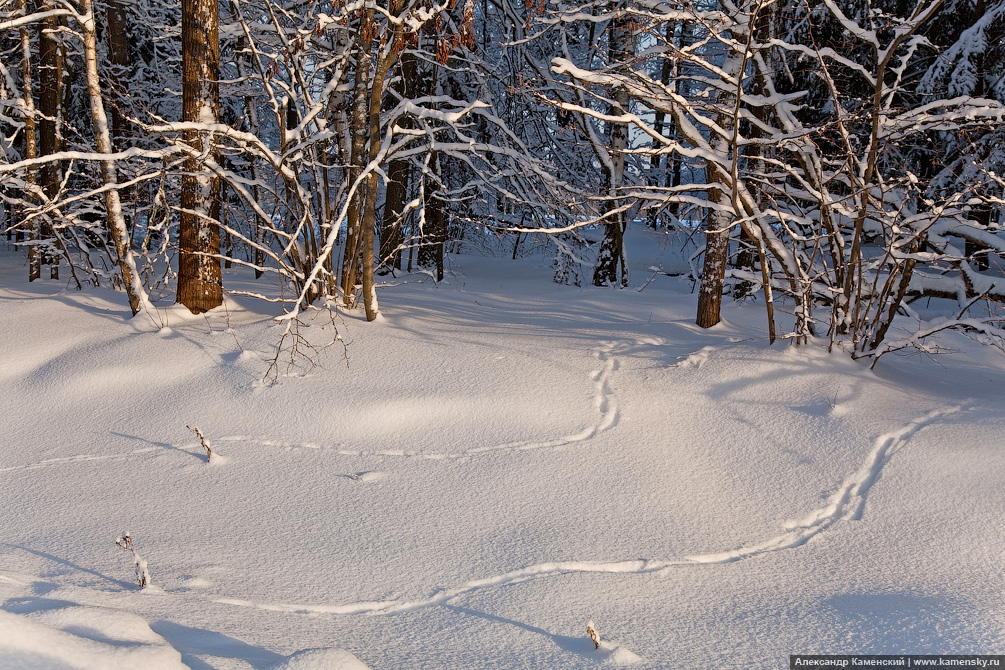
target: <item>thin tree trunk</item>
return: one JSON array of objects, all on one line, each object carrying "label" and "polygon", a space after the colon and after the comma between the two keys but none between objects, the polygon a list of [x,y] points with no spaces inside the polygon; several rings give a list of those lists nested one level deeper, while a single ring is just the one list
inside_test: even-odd
[{"label": "thin tree trunk", "polygon": [[[665,154],[654,154],[650,158],[650,183],[658,187],[663,187],[667,185],[666,165],[668,158]],[[676,68],[676,59],[665,54],[661,66],[660,81],[664,87],[670,85],[672,78],[676,89],[676,78],[674,77]],[[653,129],[656,135],[664,136],[664,126],[669,124],[671,136],[675,133],[676,125],[672,116],[668,117],[663,109],[656,111]],[[679,26],[677,21],[667,21],[664,32],[664,39],[667,46],[674,44],[676,31]],[[659,225],[659,208],[653,208],[649,217],[649,226],[656,229]],[[662,144],[659,140],[653,139],[651,146],[654,152],[662,148]]]},{"label": "thin tree trunk", "polygon": [[[181,192],[182,211],[179,230],[179,269],[177,301],[194,313],[204,312],[223,304],[222,277],[219,258],[220,251],[218,178],[203,168],[196,157],[186,159]],[[182,0],[183,121],[195,123],[216,124],[219,117],[219,67],[218,8],[216,0]],[[202,131],[185,131],[183,139],[201,154],[215,156],[210,133]]]},{"label": "thin tree trunk", "polygon": [[[362,217],[362,286],[365,310],[367,321],[374,321],[379,314],[374,281],[374,247],[375,213],[378,185],[377,174],[372,172],[366,178],[367,187]],[[397,56],[402,43],[400,29],[395,29],[389,44],[378,49],[378,59],[370,91],[369,126],[369,163],[378,160],[382,147],[379,120],[386,77]]]},{"label": "thin tree trunk", "polygon": [[[32,54],[29,31],[27,26],[22,26],[20,30],[22,57],[22,66],[21,70],[23,95],[22,112],[24,120],[25,152],[25,158],[29,160],[36,158],[38,153],[35,112],[33,93],[31,59]],[[40,277],[41,267],[40,253],[37,244],[32,244],[29,248],[29,281],[33,281]],[[33,197],[28,189],[37,184],[36,168],[30,166],[26,171],[25,180],[27,187],[24,199],[29,200]],[[24,16],[29,13],[26,0],[19,0],[19,9]],[[34,241],[38,239],[38,235],[33,232],[28,234],[30,240]],[[24,240],[24,233],[19,227],[18,241]]]},{"label": "thin tree trunk", "polygon": [[125,147],[128,131],[126,122],[122,110],[124,106],[122,100],[123,95],[122,82],[130,64],[128,47],[129,29],[126,13],[121,0],[106,0],[106,21],[108,28],[108,36],[109,60],[112,66],[112,86],[114,93],[111,115],[113,143],[120,150]]},{"label": "thin tree trunk", "polygon": [[[106,187],[105,198],[108,227],[112,234],[118,256],[119,268],[133,315],[150,306],[149,300],[140,280],[131,248],[116,184],[117,178],[114,160],[108,158],[101,161],[102,177]],[[113,152],[97,66],[97,48],[92,0],[80,0],[83,20],[81,25],[84,47],[87,83],[95,142],[99,153],[109,155]]]},{"label": "thin tree trunk", "polygon": [[[352,113],[350,124],[352,140],[347,182],[351,185],[358,179],[367,161],[366,146],[368,137],[369,123],[367,92],[370,74],[370,41],[364,38],[372,33],[373,10],[368,10],[361,19],[355,62],[355,81],[353,90]],[[360,254],[363,246],[362,219],[365,191],[368,185],[365,181],[357,189],[350,203],[347,214],[347,232],[343,258],[341,281],[344,303],[348,307],[352,307],[354,298],[360,263]]]},{"label": "thin tree trunk", "polygon": [[[990,267],[990,261],[988,248],[970,239],[965,239],[965,255],[979,271],[987,271]],[[986,52],[976,56],[975,86],[972,96],[978,98],[983,98],[986,94],[985,76],[986,72]],[[991,217],[991,208],[987,205],[981,205],[973,210],[972,215],[977,224],[985,230],[989,228]],[[982,16],[985,12],[985,0],[977,0],[975,8],[975,16]]]},{"label": "thin tree trunk", "polygon": [[[628,272],[625,263],[623,239],[626,223],[624,212],[619,212],[606,220],[604,231],[593,279],[594,285],[601,286],[617,284],[628,286]],[[618,209],[617,191],[622,186],[628,135],[627,124],[609,122],[609,160],[612,166],[604,168],[608,193],[607,212]],[[626,64],[634,53],[634,34],[629,16],[623,11],[618,11],[612,22],[609,46],[609,64]],[[629,110],[629,93],[624,87],[618,87],[612,93],[613,103],[609,112],[612,116]]]}]

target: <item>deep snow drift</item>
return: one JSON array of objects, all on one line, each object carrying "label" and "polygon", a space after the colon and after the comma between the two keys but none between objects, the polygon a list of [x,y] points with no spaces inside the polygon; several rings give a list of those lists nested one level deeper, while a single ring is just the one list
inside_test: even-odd
[{"label": "deep snow drift", "polygon": [[[316,367],[281,365],[276,383],[263,380],[281,331],[275,306],[241,298],[203,317],[166,307],[156,319],[128,319],[124,295],[98,289],[79,294],[51,281],[28,284],[20,255],[0,253],[0,321],[9,350],[0,364],[0,668],[405,669],[571,669],[626,665],[638,668],[783,668],[792,653],[1000,653],[1005,645],[1005,485],[1005,356],[958,335],[946,335],[949,356],[887,355],[874,370],[821,346],[766,345],[761,305],[726,303],[726,322],[707,332],[694,326],[691,282],[646,270],[679,266],[681,247],[638,232],[632,289],[554,286],[546,260],[451,256],[449,278],[437,285],[421,274],[384,280],[381,320],[367,325],[357,313],[313,319],[303,333],[314,346],[344,340],[313,354]],[[133,556],[113,543],[128,530],[153,582],[142,591],[135,585]],[[198,427],[213,447],[212,460],[187,426]],[[252,285],[241,271],[226,278],[229,288]],[[589,621],[599,634],[599,650],[586,633]]]}]

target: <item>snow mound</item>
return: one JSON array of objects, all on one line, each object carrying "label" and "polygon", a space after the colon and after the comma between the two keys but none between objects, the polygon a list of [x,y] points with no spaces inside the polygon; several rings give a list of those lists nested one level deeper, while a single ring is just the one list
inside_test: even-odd
[{"label": "snow mound", "polygon": [[643,662],[642,658],[626,648],[621,646],[605,642],[601,642],[599,652],[603,654],[604,661],[606,664],[618,666],[631,665]]},{"label": "snow mound", "polygon": [[619,644],[601,640],[594,624],[591,620],[587,625],[587,638],[584,642],[584,648],[588,648],[591,655],[596,655],[602,664],[618,666],[631,665],[643,662],[644,659]]},{"label": "snow mound", "polygon": [[278,665],[274,666],[273,670],[372,670],[350,652],[336,648],[320,648],[303,650],[294,654]]},{"label": "snow mound", "polygon": [[6,670],[128,670],[187,670],[179,652],[153,631],[142,618],[132,614],[89,607],[70,607],[41,613],[30,618],[0,611],[0,664]]}]

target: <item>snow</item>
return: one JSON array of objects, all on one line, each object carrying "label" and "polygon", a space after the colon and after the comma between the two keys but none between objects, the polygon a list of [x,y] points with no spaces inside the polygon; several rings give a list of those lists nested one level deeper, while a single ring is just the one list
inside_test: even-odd
[{"label": "snow", "polygon": [[70,605],[36,613],[31,618],[0,610],[0,666],[10,670],[131,670],[142,667],[147,670],[184,670],[180,653],[154,632],[141,617],[125,612]]},{"label": "snow", "polygon": [[[382,320],[367,324],[360,309],[331,320],[304,311],[301,334],[317,346],[344,339],[290,369],[281,353],[276,381],[265,375],[283,329],[278,306],[232,295],[225,307],[196,317],[160,302],[155,315],[130,318],[123,294],[100,290],[77,292],[53,282],[28,283],[21,255],[0,250],[0,296],[7,353],[0,365],[0,512],[0,668],[387,669],[784,668],[793,653],[999,653],[1005,634],[1002,565],[1005,555],[1004,358],[958,334],[943,333],[948,356],[885,355],[874,370],[820,344],[767,346],[760,300],[725,304],[725,322],[707,332],[693,325],[695,300],[690,281],[645,270],[686,265],[692,243],[634,229],[626,241],[636,291],[554,285],[547,260],[450,255],[447,278],[437,285],[421,274],[382,281]],[[155,584],[139,590],[131,555],[113,544],[127,529]],[[268,293],[241,268],[225,276],[227,288]],[[197,427],[214,447],[211,461],[188,426]],[[587,621],[600,635],[600,648],[587,636]]]}]

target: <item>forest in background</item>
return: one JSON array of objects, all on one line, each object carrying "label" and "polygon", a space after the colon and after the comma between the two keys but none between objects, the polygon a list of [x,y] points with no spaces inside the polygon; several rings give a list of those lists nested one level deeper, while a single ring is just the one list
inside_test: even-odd
[{"label": "forest in background", "polygon": [[[934,348],[925,338],[950,327],[1001,346],[1005,281],[1001,270],[1005,145],[1005,1],[959,0],[668,2],[657,1],[407,0],[341,2],[160,0],[4,0],[0,5],[0,194],[4,235],[27,254],[30,279],[123,287],[134,314],[150,308],[150,295],[173,297],[197,314],[223,303],[222,265],[241,264],[280,283],[288,335],[308,310],[364,307],[369,321],[378,315],[375,275],[424,268],[442,279],[445,251],[462,244],[515,252],[523,235],[547,239],[558,283],[628,286],[623,235],[629,222],[659,229],[694,230],[703,240],[690,265],[699,287],[696,323],[707,328],[719,322],[722,297],[755,297],[764,305],[769,339],[824,337],[858,357],[872,358],[903,347]],[[896,317],[908,324],[909,337],[887,337]]]}]

